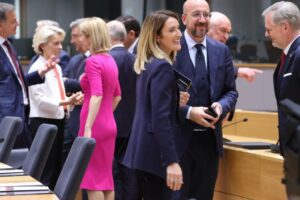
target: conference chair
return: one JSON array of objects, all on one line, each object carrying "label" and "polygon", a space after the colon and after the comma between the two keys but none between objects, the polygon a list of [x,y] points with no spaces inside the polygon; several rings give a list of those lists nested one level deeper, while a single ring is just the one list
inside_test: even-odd
[{"label": "conference chair", "polygon": [[55,125],[45,124],[41,124],[38,129],[34,139],[28,153],[27,154],[25,160],[23,164],[22,169],[23,170],[25,175],[29,175],[35,178],[35,179],[40,180],[43,171],[50,152],[56,136],[57,132],[57,128]]},{"label": "conference chair", "polygon": [[57,195],[60,200],[74,200],[78,190],[83,177],[89,161],[95,146],[96,142],[93,138],[77,137],[74,142],[64,165],[54,189],[54,193]]},{"label": "conference chair", "polygon": [[300,199],[300,105],[296,103],[289,99],[285,99],[280,101],[279,105],[282,110],[286,113],[287,117],[286,123],[287,127],[285,131],[285,136],[288,137],[287,143],[283,145],[284,153],[284,177],[283,182],[285,186],[288,198],[292,200],[296,199]]},{"label": "conference chair", "polygon": [[20,134],[22,129],[22,121],[20,117],[17,117],[7,116],[3,118],[0,124],[0,162],[6,163],[14,144],[18,134]]}]

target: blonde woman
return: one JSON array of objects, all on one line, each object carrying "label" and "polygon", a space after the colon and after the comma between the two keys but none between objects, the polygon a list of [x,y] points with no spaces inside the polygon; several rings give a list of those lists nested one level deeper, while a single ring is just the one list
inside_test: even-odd
[{"label": "blonde woman", "polygon": [[83,46],[90,50],[91,56],[86,60],[85,73],[82,78],[80,83],[84,94],[84,101],[81,112],[80,119],[80,125],[79,136],[92,137],[96,139],[96,147],[94,151],[82,182],[80,187],[88,191],[89,200],[99,200],[101,199],[114,200],[114,185],[112,172],[112,168],[114,149],[117,130],[113,112],[121,98],[120,95],[120,88],[118,80],[118,68],[113,58],[108,53],[110,46],[110,39],[106,24],[101,18],[93,17],[81,23],[79,27],[81,34],[79,41]]},{"label": "blonde woman", "polygon": [[[41,182],[53,189],[55,185],[61,169],[62,161],[62,154],[64,131],[65,114],[68,112],[68,105],[71,104],[79,93],[74,95],[70,98],[66,98],[62,75],[60,66],[57,63],[56,66],[46,74],[44,83],[35,85],[29,87],[30,111],[29,115],[30,119],[29,126],[30,132],[33,139],[39,126],[44,123],[53,124],[58,127],[58,132],[41,178]],[[54,59],[59,56],[62,49],[62,42],[66,33],[61,29],[54,26],[44,26],[35,33],[33,37],[33,47],[38,56],[35,62],[30,66],[29,73],[40,70],[46,64],[48,60]]]}]

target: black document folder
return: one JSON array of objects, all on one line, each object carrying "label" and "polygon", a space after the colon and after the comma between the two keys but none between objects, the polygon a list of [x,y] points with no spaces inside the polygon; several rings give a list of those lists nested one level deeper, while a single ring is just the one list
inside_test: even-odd
[{"label": "black document folder", "polygon": [[191,79],[190,79],[186,76],[180,72],[176,70],[174,70],[175,74],[178,87],[180,91],[184,91],[187,92],[190,87],[192,83]]},{"label": "black document folder", "polygon": [[248,149],[270,149],[270,147],[271,143],[263,142],[224,142],[224,144],[230,146],[243,148]]}]

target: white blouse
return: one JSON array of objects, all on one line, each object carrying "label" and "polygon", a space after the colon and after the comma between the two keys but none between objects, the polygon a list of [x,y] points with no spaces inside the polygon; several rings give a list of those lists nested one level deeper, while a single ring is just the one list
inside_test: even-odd
[{"label": "white blouse", "polygon": [[[65,115],[63,106],[59,106],[59,102],[61,101],[61,97],[59,89],[59,84],[53,69],[46,73],[44,83],[30,86],[29,89],[30,111],[29,117],[31,118],[36,117],[54,119],[63,119]],[[28,73],[33,72],[37,70],[45,65],[47,61],[44,57],[40,55],[36,61],[31,66]],[[62,78],[62,71],[60,66],[56,65],[57,70],[58,68],[60,82],[61,81],[64,92],[65,90]]]}]

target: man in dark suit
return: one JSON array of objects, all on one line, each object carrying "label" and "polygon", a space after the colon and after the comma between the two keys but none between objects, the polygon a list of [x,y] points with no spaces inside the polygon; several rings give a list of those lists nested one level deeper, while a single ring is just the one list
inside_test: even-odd
[{"label": "man in dark suit", "polygon": [[[231,31],[231,22],[227,16],[222,13],[218,12],[211,12],[211,16],[210,20],[209,29],[207,33],[208,36],[212,38],[225,44],[229,38],[229,35]],[[251,68],[243,67],[238,67],[240,68],[235,67],[234,70],[236,78],[237,77],[243,78],[247,80],[250,84],[251,83],[255,80],[255,75],[260,74],[264,72],[261,70]]]},{"label": "man in dark suit", "polygon": [[127,48],[129,53],[131,53],[135,55],[137,52],[137,45],[140,32],[140,25],[137,19],[136,20],[133,16],[127,15],[123,16],[121,16],[116,19],[116,20],[121,22],[125,25],[126,31],[127,33],[123,43],[125,47],[126,48]]},{"label": "man in dark suit", "polygon": [[[126,35],[126,31],[125,27],[121,22],[117,21],[112,21],[107,24],[109,33],[111,39],[112,47],[109,53],[113,56],[117,64],[119,72],[119,81],[121,89],[122,95],[122,99],[114,112],[114,116],[116,121],[117,127],[117,137],[115,147],[114,174],[115,187],[115,191],[116,199],[123,199],[124,193],[123,195],[122,190],[134,190],[134,175],[131,169],[127,169],[119,163],[125,152],[133,121],[134,113],[135,109],[136,87],[136,80],[137,76],[133,69],[135,58],[123,45]],[[131,192],[129,191],[125,193],[127,194]]]},{"label": "man in dark suit", "polygon": [[[277,103],[286,98],[291,100],[300,105],[300,94],[299,96],[300,87],[300,13],[299,8],[294,3],[283,1],[274,4],[267,8],[263,13],[266,31],[265,36],[271,39],[273,46],[283,50],[281,58],[275,70],[273,78],[274,84],[275,95]],[[279,133],[280,149],[282,154],[284,155],[285,149],[290,146],[293,146],[293,143],[298,141],[293,136],[293,132],[286,130],[289,128],[286,124],[287,120],[287,113],[279,107],[278,108]]]},{"label": "man in dark suit", "polygon": [[[183,187],[180,191],[174,194],[174,199],[184,199],[191,198],[205,200],[209,200],[213,199],[214,188],[218,172],[218,158],[223,155],[222,133],[221,126],[221,121],[227,113],[233,109],[236,103],[238,95],[235,86],[234,72],[230,53],[229,49],[225,45],[206,36],[210,18],[210,11],[208,3],[204,0],[186,0],[183,6],[183,12],[182,19],[186,29],[181,40],[181,49],[178,53],[174,67],[192,80],[192,85],[189,91],[190,97],[187,105],[180,108],[180,117],[183,124],[182,130],[185,136],[181,143],[181,149],[185,149],[181,158],[181,164],[183,171],[184,182]],[[206,113],[207,107],[212,107],[215,111],[217,115],[215,118]]]},{"label": "man in dark suit", "polygon": [[[80,81],[79,80],[80,76],[84,73],[85,66],[85,62],[86,58],[90,55],[89,51],[83,47],[80,43],[79,39],[80,33],[79,27],[80,23],[86,19],[82,18],[74,21],[70,23],[71,33],[71,44],[73,44],[78,54],[74,55],[70,60],[63,72],[64,82],[65,87],[67,95],[81,91]],[[81,105],[76,105],[70,113],[69,120],[68,118],[65,126],[64,147],[63,152],[64,156],[64,160],[65,160],[69,152],[74,141],[78,134],[79,128],[80,113],[81,109]]]},{"label": "man in dark suit", "polygon": [[[50,63],[42,69],[36,72],[24,75],[23,71],[17,57],[16,53],[8,40],[7,41],[8,37],[13,35],[16,33],[16,29],[19,24],[16,17],[15,10],[14,6],[10,4],[6,3],[0,2],[0,42],[1,46],[0,51],[0,115],[0,121],[6,116],[19,116],[22,120],[23,126],[23,130],[17,138],[14,148],[20,148],[29,147],[31,143],[30,135],[29,135],[27,127],[28,119],[29,109],[28,86],[35,84],[41,83],[45,80],[43,78],[45,73],[51,69]],[[51,63],[52,65],[55,63]]]}]

